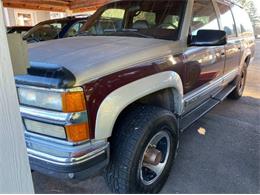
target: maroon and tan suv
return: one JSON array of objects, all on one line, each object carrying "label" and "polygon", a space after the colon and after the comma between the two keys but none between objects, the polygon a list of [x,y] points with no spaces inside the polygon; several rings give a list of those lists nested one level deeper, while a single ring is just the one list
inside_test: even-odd
[{"label": "maroon and tan suv", "polygon": [[27,75],[16,76],[16,81],[31,168],[53,176],[74,179],[82,179],[103,170],[108,184],[113,192],[122,193],[154,193],[160,190],[167,178],[177,152],[180,133],[227,97],[237,99],[241,97],[245,86],[247,69],[254,55],[255,49],[254,34],[248,15],[238,6],[227,1],[207,0],[119,0],[108,4],[99,9],[82,28],[80,36],[29,45],[30,65]]}]

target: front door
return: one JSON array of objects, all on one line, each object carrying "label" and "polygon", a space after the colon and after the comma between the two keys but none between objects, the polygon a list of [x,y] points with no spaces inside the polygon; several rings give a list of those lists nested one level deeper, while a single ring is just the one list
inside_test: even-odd
[{"label": "front door", "polygon": [[[189,47],[184,54],[186,58],[185,64],[186,68],[186,77],[184,86],[184,90],[186,94],[184,98],[185,100],[185,112],[189,111],[207,99],[208,99],[221,89],[222,85],[222,79],[224,70],[225,58],[225,51],[224,46],[214,46],[212,47]],[[219,26],[218,19],[215,9],[211,0],[195,0],[194,3],[192,20],[190,29],[190,33],[194,36],[197,34],[198,30],[207,29],[220,30]]]}]

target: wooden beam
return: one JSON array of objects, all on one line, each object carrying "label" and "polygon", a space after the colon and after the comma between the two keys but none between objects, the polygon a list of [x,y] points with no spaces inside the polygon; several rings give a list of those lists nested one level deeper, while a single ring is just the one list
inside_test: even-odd
[{"label": "wooden beam", "polygon": [[6,29],[4,23],[3,10],[2,1],[0,1],[0,38],[1,42],[0,47],[0,113],[1,111],[0,120],[0,175],[1,173],[0,182],[0,194],[5,194],[14,193],[21,194],[28,193],[30,194],[34,192],[31,174],[28,159],[28,157],[25,144],[24,133],[20,114],[18,101],[14,79],[9,51],[6,34]]},{"label": "wooden beam", "polygon": [[69,6],[70,2],[62,0],[28,0],[30,1],[26,0],[3,0],[4,4],[6,2],[15,3],[19,3],[17,4],[21,3],[36,4],[41,4],[41,5],[43,4],[53,6]]},{"label": "wooden beam", "polygon": [[5,8],[6,7],[18,8],[27,9],[42,10],[49,11],[66,12],[66,10],[71,10],[75,13],[76,12],[93,11],[97,9],[103,5],[111,1],[112,0],[29,0],[3,0]]},{"label": "wooden beam", "polygon": [[73,9],[72,8],[73,13],[78,13],[83,12],[94,11],[101,7],[103,4],[98,5],[89,7],[81,7]]},{"label": "wooden beam", "polygon": [[75,9],[84,8],[95,7],[99,7],[109,2],[110,1],[112,0],[73,0],[70,5],[70,9],[75,10]]},{"label": "wooden beam", "polygon": [[54,6],[43,4],[32,3],[28,3],[14,2],[16,3],[9,1],[5,1],[4,3],[4,7],[10,7],[14,8],[29,9],[37,10],[52,11],[60,12],[64,12],[69,8],[66,6]]},{"label": "wooden beam", "polygon": [[50,11],[54,11],[63,12],[68,9],[69,9],[70,2],[69,1],[59,0],[29,0],[31,1],[25,0],[3,0],[4,4],[5,7],[9,7],[27,9],[43,10]]}]

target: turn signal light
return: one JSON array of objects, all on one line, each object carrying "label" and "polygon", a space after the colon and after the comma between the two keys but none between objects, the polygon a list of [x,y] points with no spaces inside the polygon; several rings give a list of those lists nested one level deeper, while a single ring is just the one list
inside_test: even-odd
[{"label": "turn signal light", "polygon": [[72,112],[80,112],[86,110],[86,104],[84,94],[83,92],[67,92],[62,94],[62,104],[63,112],[69,113]]},{"label": "turn signal light", "polygon": [[80,124],[77,124],[64,127],[66,128],[66,132],[68,141],[74,142],[78,142],[83,141],[90,139],[90,131],[88,123],[84,123]]}]

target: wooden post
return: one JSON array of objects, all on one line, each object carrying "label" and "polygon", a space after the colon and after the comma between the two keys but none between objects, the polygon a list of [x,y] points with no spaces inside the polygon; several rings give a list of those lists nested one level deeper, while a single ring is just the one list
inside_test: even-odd
[{"label": "wooden post", "polygon": [[2,1],[0,0],[0,193],[34,193],[33,185],[32,180],[25,143],[23,130],[22,123],[19,111],[19,107],[14,80],[11,61],[10,56],[6,34],[3,15],[3,8]]}]

